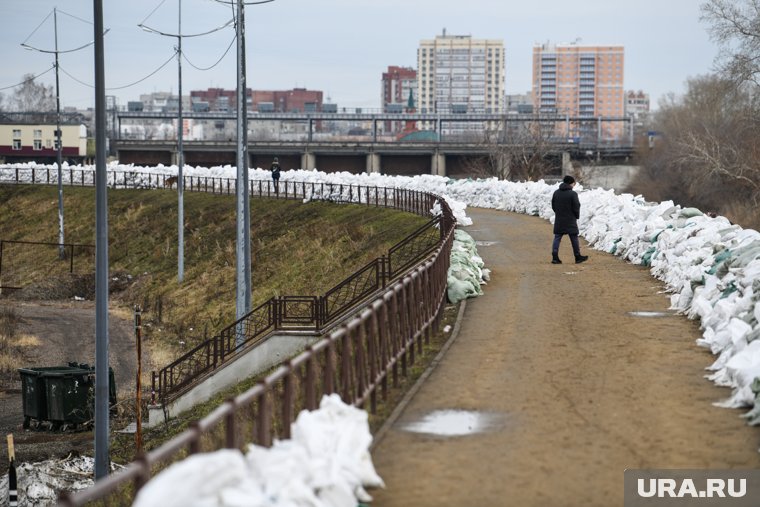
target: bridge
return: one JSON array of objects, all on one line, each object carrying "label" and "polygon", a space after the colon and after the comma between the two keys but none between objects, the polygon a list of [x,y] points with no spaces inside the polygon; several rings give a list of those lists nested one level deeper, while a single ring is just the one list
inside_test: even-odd
[{"label": "bridge", "polygon": [[[585,117],[480,113],[458,114],[404,113],[248,113],[249,130],[251,122],[290,122],[301,126],[300,132],[275,139],[258,131],[248,139],[249,166],[267,168],[276,155],[283,169],[329,168],[333,171],[380,173],[398,175],[433,174],[455,177],[470,175],[475,167],[485,159],[518,150],[535,149],[564,166],[572,159],[602,159],[625,160],[633,154],[634,140],[633,122],[627,117]],[[114,146],[120,162],[140,165],[175,164],[177,160],[177,144],[175,139],[154,140],[117,137]],[[184,163],[200,166],[235,164],[237,144],[234,136],[221,139],[183,141]],[[424,139],[404,140],[382,133],[381,125],[395,122],[413,122],[432,129],[423,131],[428,136]],[[117,112],[117,132],[122,132],[122,127],[137,120],[162,120],[170,122],[176,119],[175,113]],[[325,124],[338,122],[361,123],[372,127],[363,135],[339,135],[320,132]],[[189,112],[184,118],[202,121],[224,122],[235,120],[234,114],[223,112]],[[603,127],[616,124],[625,133],[622,138],[607,140],[602,138]],[[523,134],[532,125],[548,126],[552,134],[538,139]],[[479,124],[480,130],[468,128],[468,124]]]}]

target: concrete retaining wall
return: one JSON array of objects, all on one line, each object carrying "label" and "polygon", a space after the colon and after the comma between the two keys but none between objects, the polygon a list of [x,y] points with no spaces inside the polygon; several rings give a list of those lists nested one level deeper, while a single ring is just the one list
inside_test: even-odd
[{"label": "concrete retaining wall", "polygon": [[279,364],[288,358],[293,357],[318,340],[320,336],[290,335],[283,334],[271,336],[231,362],[213,372],[211,376],[171,402],[165,407],[161,405],[149,405],[149,418],[147,426],[151,427],[164,421],[165,417],[172,418],[200,403],[207,401],[218,393],[237,384],[243,380],[261,373]]}]

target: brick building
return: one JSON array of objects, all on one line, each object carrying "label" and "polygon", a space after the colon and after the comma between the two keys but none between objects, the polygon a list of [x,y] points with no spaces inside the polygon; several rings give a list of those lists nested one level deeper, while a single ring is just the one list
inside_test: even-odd
[{"label": "brick building", "polygon": [[264,112],[322,112],[323,92],[321,91],[308,90],[304,88],[295,88],[291,90],[281,91],[265,91],[257,90],[253,91],[252,102],[253,111]]}]

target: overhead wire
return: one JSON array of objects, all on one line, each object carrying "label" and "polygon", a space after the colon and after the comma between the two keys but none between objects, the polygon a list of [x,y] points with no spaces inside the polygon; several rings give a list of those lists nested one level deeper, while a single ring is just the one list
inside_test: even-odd
[{"label": "overhead wire", "polygon": [[50,12],[40,23],[27,37],[22,43],[22,45],[26,43],[37,31],[53,13],[52,9]]},{"label": "overhead wire", "polygon": [[46,74],[51,71],[55,68],[55,67],[54,63],[51,67],[44,71],[29,78],[25,79],[22,81],[16,84],[4,87],[1,87],[0,90],[1,91],[13,88],[20,86],[41,76]]},{"label": "overhead wire", "polygon": [[207,71],[212,69],[218,65],[224,58],[228,53],[232,47],[236,39],[236,36],[233,36],[232,40],[224,52],[220,57],[215,63],[208,67],[200,67],[195,65],[188,59],[185,51],[183,51],[181,56],[194,68],[200,71]]},{"label": "overhead wire", "polygon": [[[106,90],[108,91],[125,89],[138,84],[146,80],[151,77],[165,67],[169,63],[174,59],[178,51],[175,50],[171,57],[154,70],[149,74],[142,78],[136,81],[126,85],[115,87],[107,87]],[[65,70],[63,67],[59,66],[59,69],[69,77],[75,81],[87,87],[94,88],[94,86],[79,79],[74,76]]]}]

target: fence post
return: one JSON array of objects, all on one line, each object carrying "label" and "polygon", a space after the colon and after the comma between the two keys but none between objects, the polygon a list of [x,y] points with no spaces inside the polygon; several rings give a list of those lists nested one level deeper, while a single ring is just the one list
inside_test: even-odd
[{"label": "fence post", "polygon": [[70,247],[70,273],[73,274],[74,256],[74,244],[71,244]]},{"label": "fence post", "polygon": [[282,423],[283,433],[282,438],[287,439],[291,438],[290,428],[293,417],[293,380],[293,371],[292,362],[288,359],[287,364],[288,372],[284,379],[282,409]]}]

